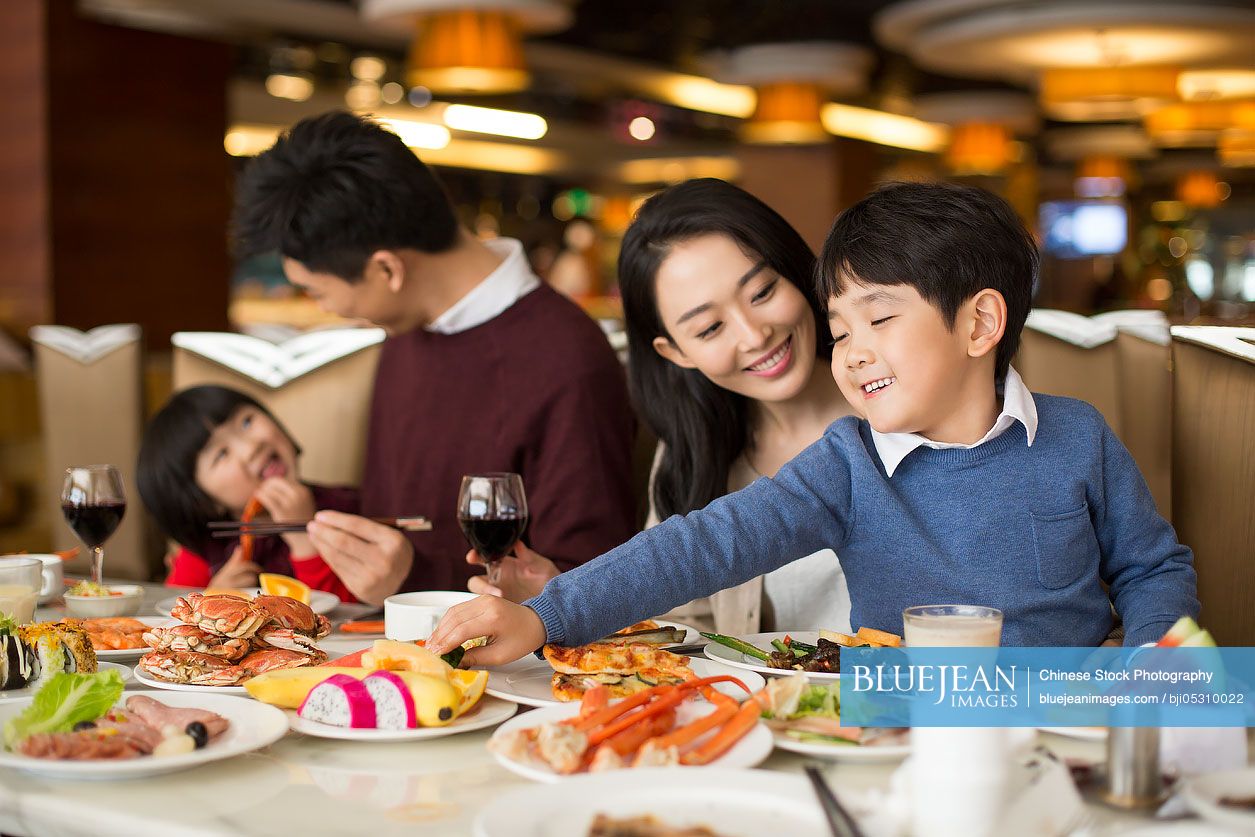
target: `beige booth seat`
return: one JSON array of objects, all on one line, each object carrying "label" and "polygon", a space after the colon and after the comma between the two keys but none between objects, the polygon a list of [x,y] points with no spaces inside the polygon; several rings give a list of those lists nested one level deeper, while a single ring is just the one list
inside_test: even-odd
[{"label": "beige booth seat", "polygon": [[1173,327],[1172,334],[1174,413],[1173,456],[1173,490],[1176,528],[1180,539],[1194,550],[1202,611],[1200,620],[1221,645],[1255,645],[1255,328]]},{"label": "beige booth seat", "polygon": [[308,332],[278,343],[239,333],[181,332],[173,335],[173,387],[177,391],[204,384],[218,384],[243,391],[260,401],[283,423],[303,449],[299,470],[307,481],[336,485],[358,485],[362,474],[369,409],[380,345],[385,336],[382,329],[339,328]]},{"label": "beige booth seat", "polygon": [[1133,456],[1147,482],[1161,514],[1173,520],[1172,492],[1170,335],[1166,317],[1159,311],[1121,311],[1089,317],[1061,311],[1037,309],[1030,312],[1014,364],[1031,390],[1081,399],[1096,407]]},{"label": "beige booth seat", "polygon": [[[44,442],[44,482],[41,503],[47,508],[54,548],[61,551],[82,545],[64,521],[60,506],[60,493],[66,467],[110,463],[121,472],[129,506],[121,524],[105,546],[105,575],[117,578],[147,580],[158,567],[158,557],[147,535],[149,526],[138,497],[134,477],[143,420],[141,329],[135,324],[105,325],[85,333],[65,326],[37,326],[31,329]],[[85,550],[65,568],[68,572],[86,574],[90,569],[89,553]]]}]

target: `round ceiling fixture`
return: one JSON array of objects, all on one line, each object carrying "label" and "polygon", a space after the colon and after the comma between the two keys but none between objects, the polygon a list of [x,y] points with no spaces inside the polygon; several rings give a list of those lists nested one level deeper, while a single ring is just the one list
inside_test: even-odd
[{"label": "round ceiling fixture", "polygon": [[962,175],[986,175],[1001,173],[1014,161],[1016,154],[1013,136],[1035,133],[1039,123],[1036,106],[1030,97],[1020,93],[973,91],[938,94],[917,98],[914,107],[914,116],[923,120],[952,126],[950,141],[945,153],[945,162],[954,173]]},{"label": "round ceiling fixture", "polygon": [[570,23],[570,8],[560,0],[361,0],[361,15],[370,20],[414,31],[406,67],[406,81],[412,87],[422,87],[437,93],[512,93],[525,89],[530,82],[522,47],[522,34],[559,31]]},{"label": "round ceiling fixture", "polygon": [[755,110],[739,132],[746,142],[761,144],[812,144],[824,142],[830,138],[821,121],[823,106],[831,96],[856,95],[864,91],[873,56],[868,49],[856,45],[831,42],[798,42],[755,45],[708,57],[706,62],[714,76],[723,83],[755,86],[757,97]]}]

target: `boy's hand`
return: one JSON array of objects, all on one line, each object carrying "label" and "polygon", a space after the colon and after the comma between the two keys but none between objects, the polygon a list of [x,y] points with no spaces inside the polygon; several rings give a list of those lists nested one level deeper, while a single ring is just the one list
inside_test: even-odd
[{"label": "boy's hand", "polygon": [[507,663],[529,655],[546,642],[546,630],[539,616],[529,608],[498,597],[481,596],[473,600],[457,605],[449,609],[426,642],[426,647],[434,653],[443,654],[471,639],[488,637],[488,645],[467,650],[462,665],[466,667],[477,665],[489,666]]},{"label": "boy's hand", "polygon": [[243,559],[241,547],[237,546],[225,563],[210,580],[208,587],[237,588],[244,588],[256,586],[258,582],[258,574],[262,568],[256,564]]},{"label": "boy's hand", "polygon": [[[263,481],[254,495],[266,510],[273,521],[301,521],[311,519],[315,512],[315,506],[312,491],[302,483],[285,477],[272,477]],[[316,553],[309,538],[304,532],[282,534],[293,557],[307,557]]]},{"label": "boy's hand", "polygon": [[[556,576],[561,572],[552,561],[532,550],[520,541],[513,548],[512,553],[499,562],[498,584],[494,586],[487,581],[487,577],[482,575],[473,576],[468,583],[468,590],[483,595],[499,596],[515,602],[522,602],[539,594],[550,579]],[[467,552],[466,560],[469,564],[481,566],[485,563],[474,549]]]},{"label": "boy's hand", "polygon": [[314,549],[359,601],[381,606],[384,599],[396,592],[409,573],[413,562],[413,546],[400,531],[359,516],[323,509],[306,528]]}]

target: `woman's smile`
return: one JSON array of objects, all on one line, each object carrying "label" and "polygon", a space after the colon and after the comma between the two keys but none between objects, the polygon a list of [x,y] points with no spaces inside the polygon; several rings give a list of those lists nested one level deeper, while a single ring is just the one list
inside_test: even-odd
[{"label": "woman's smile", "polygon": [[791,335],[764,356],[760,357],[744,370],[750,374],[761,377],[774,378],[784,374],[792,367],[793,355],[792,349],[793,339]]}]

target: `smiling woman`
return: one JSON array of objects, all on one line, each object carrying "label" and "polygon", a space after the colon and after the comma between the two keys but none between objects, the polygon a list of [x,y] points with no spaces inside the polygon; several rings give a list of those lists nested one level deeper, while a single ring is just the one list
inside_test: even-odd
[{"label": "smiling woman", "polygon": [[[686,514],[777,470],[820,437],[828,425],[851,410],[822,363],[830,349],[818,334],[824,311],[811,286],[815,257],[797,232],[776,212],[748,193],[721,180],[701,179],[678,184],[646,201],[625,236],[618,265],[630,351],[629,374],[636,405],[660,439],[651,481],[649,525],[675,514]],[[845,631],[849,623],[849,600],[845,579],[834,552],[826,548],[764,576],[677,609],[669,618],[729,633],[826,628]],[[503,585],[512,597],[532,595],[557,571],[542,558],[526,550],[505,565],[534,585]]]}]

